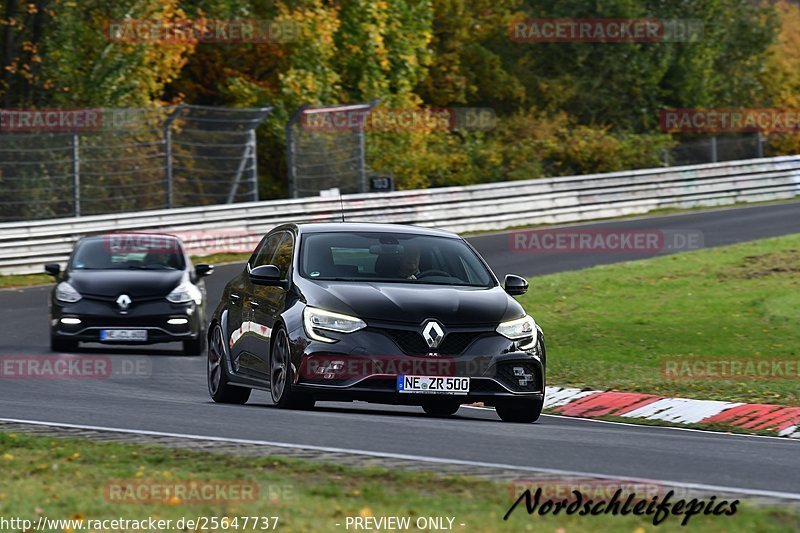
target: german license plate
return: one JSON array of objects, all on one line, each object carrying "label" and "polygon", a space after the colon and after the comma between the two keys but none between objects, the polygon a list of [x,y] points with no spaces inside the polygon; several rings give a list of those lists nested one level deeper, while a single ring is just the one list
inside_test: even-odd
[{"label": "german license plate", "polygon": [[469,393],[470,382],[470,378],[466,377],[421,376],[401,375],[398,378],[398,393],[434,394],[457,395],[465,395]]},{"label": "german license plate", "polygon": [[141,329],[104,329],[100,331],[100,341],[147,341],[147,330]]}]

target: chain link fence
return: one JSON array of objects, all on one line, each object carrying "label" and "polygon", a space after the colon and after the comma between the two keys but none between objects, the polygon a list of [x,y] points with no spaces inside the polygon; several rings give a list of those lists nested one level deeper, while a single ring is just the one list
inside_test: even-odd
[{"label": "chain link fence", "polygon": [[367,192],[367,178],[364,118],[379,101],[375,100],[369,103],[340,106],[327,106],[321,107],[303,106],[292,115],[286,126],[287,162],[289,177],[289,198],[316,196],[322,191],[336,188],[342,194]]},{"label": "chain link fence", "polygon": [[0,132],[0,221],[27,220],[227,203],[258,200],[258,188],[255,129],[269,116],[271,108],[245,109],[179,105],[152,109],[129,109],[3,111]]},{"label": "chain link fence", "polygon": [[765,157],[765,152],[767,144],[767,138],[760,133],[716,135],[683,141],[671,150],[664,153],[664,166],[677,166],[759,158]]},{"label": "chain link fence", "polygon": [[[259,200],[256,129],[270,114],[271,108],[222,108],[181,105],[148,109],[107,109],[68,111],[0,111],[0,221],[14,221],[232,203]],[[392,189],[391,175],[377,176],[366,167],[366,117],[371,117],[378,100],[368,103],[322,107],[302,106],[291,116],[285,127],[290,198],[317,196],[335,188],[343,194]],[[720,135],[690,138],[663,154],[663,166],[676,166],[765,157],[769,151],[765,136],[757,133]],[[468,126],[473,128],[479,114],[451,112],[443,114],[449,127],[457,129]]]}]

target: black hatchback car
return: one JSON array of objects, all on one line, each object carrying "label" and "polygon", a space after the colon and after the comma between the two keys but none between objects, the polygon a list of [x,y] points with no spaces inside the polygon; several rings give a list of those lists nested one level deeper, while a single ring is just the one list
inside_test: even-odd
[{"label": "black hatchback car", "polygon": [[182,341],[184,352],[189,355],[202,354],[206,337],[205,318],[205,290],[203,277],[213,273],[213,266],[202,264],[193,267],[178,238],[169,235],[136,233],[130,234],[116,233],[83,238],[76,243],[64,272],[58,264],[47,264],[44,269],[57,279],[50,301],[51,350],[67,351],[76,349],[79,341],[127,345]]},{"label": "black hatchback car", "polygon": [[286,408],[311,408],[317,400],[362,401],[421,406],[430,415],[447,416],[456,412],[461,404],[480,402],[493,407],[504,421],[529,422],[537,420],[542,410],[545,386],[545,344],[541,329],[512,296],[526,293],[527,281],[515,275],[506,276],[502,287],[480,255],[462,238],[449,232],[398,225],[343,223],[313,223],[280,225],[264,237],[241,272],[228,283],[209,325],[208,388],[214,402],[246,403],[253,388],[270,391],[275,405]]}]

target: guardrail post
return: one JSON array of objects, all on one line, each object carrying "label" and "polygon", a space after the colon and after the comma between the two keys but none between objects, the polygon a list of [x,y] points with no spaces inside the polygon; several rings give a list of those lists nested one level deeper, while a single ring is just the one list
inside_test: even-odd
[{"label": "guardrail post", "polygon": [[77,132],[73,132],[71,137],[72,155],[72,169],[73,203],[73,213],[75,217],[79,217],[81,212],[80,205],[80,166],[79,143],[79,136]]}]

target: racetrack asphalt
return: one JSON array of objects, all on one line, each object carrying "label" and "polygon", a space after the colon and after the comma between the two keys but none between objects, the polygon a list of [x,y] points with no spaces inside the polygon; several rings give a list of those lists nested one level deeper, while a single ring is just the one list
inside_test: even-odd
[{"label": "racetrack asphalt", "polygon": [[[255,391],[246,407],[212,404],[206,390],[205,357],[183,357],[177,345],[155,345],[144,348],[115,348],[86,344],[79,353],[141,361],[148,375],[102,379],[60,380],[0,379],[0,418],[18,419],[266,441],[479,462],[500,463],[524,467],[708,485],[796,494],[800,499],[800,442],[796,440],[736,435],[543,416],[538,424],[503,424],[492,411],[464,407],[451,419],[431,419],[418,408],[323,402],[314,412],[282,411],[271,407],[267,393]],[[625,219],[580,226],[585,229],[701,231],[707,247],[800,232],[800,201],[636,219]],[[48,354],[47,287],[0,291],[1,356],[40,356]],[[533,276],[646,256],[623,254],[530,254],[510,251],[507,231],[469,237],[500,278],[507,273]],[[216,304],[225,282],[243,266],[223,265],[207,281],[210,309]]]}]

